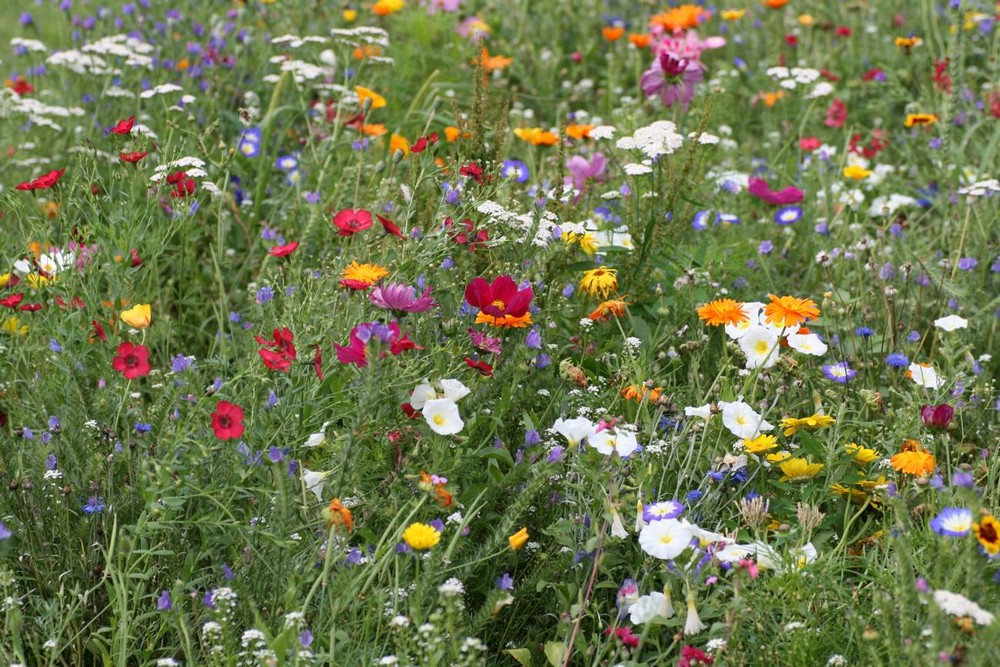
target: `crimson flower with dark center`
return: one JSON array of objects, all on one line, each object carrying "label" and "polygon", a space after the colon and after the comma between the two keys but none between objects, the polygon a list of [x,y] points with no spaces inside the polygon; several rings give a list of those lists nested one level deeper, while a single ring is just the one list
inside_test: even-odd
[{"label": "crimson flower with dark center", "polygon": [[121,373],[126,379],[131,380],[148,375],[151,369],[148,359],[149,355],[149,349],[142,345],[136,345],[130,342],[124,342],[116,349],[116,355],[113,360],[113,368]]},{"label": "crimson flower with dark center", "polygon": [[382,225],[384,230],[387,234],[395,236],[406,241],[406,237],[402,232],[398,226],[391,220],[380,215],[376,214],[376,217]]},{"label": "crimson flower with dark center", "polygon": [[174,172],[166,177],[166,184],[174,186],[170,193],[170,198],[183,198],[194,194],[196,187],[196,182],[185,172]]},{"label": "crimson flower with dark center", "polygon": [[503,275],[496,278],[490,283],[480,277],[475,278],[465,289],[465,298],[468,303],[487,315],[497,318],[520,318],[526,314],[534,295],[531,286],[521,290],[509,275]]},{"label": "crimson flower with dark center", "polygon": [[275,246],[268,250],[269,255],[280,258],[290,256],[299,246],[301,242],[295,241],[284,245]]},{"label": "crimson flower with dark center", "polygon": [[136,164],[149,154],[148,152],[137,151],[128,153],[122,152],[119,153],[119,157],[124,163]]},{"label": "crimson flower with dark center", "polygon": [[259,336],[255,336],[256,342],[264,347],[259,350],[259,354],[268,369],[288,372],[292,363],[297,358],[297,352],[293,343],[294,336],[288,327],[279,330],[276,327],[273,331],[273,341],[269,341]]},{"label": "crimson flower with dark center", "polygon": [[340,236],[349,237],[357,233],[365,230],[371,227],[372,223],[372,216],[369,211],[361,209],[343,209],[336,214],[332,221],[333,225],[338,229],[337,234]]},{"label": "crimson flower with dark center", "polygon": [[217,405],[215,410],[212,414],[212,427],[216,438],[224,440],[240,438],[244,432],[244,425],[243,423],[244,413],[241,407],[227,401],[220,401]]},{"label": "crimson flower with dark center", "polygon": [[66,171],[64,170],[53,170],[33,180],[29,181],[23,182],[16,186],[15,190],[32,191],[39,189],[48,189],[55,185]]},{"label": "crimson flower with dark center", "polygon": [[119,135],[128,135],[131,131],[134,125],[135,120],[135,116],[132,116],[127,119],[120,121],[110,129],[110,132]]}]

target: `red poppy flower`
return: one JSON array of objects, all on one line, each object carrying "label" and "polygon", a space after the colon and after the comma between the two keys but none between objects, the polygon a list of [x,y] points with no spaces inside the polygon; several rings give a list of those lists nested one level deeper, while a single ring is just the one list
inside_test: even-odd
[{"label": "red poppy flower", "polygon": [[489,377],[493,377],[493,367],[489,364],[485,362],[473,359],[469,357],[465,357],[464,362],[471,368],[477,371],[484,376]]},{"label": "red poppy flower", "polygon": [[410,148],[412,153],[419,153],[425,150],[429,145],[433,145],[437,143],[439,139],[436,132],[424,137],[419,137]]},{"label": "red poppy flower", "polygon": [[241,407],[227,401],[220,401],[217,405],[215,411],[211,414],[212,418],[212,427],[216,438],[224,440],[240,438],[244,432],[244,427],[243,423],[244,413]]},{"label": "red poppy flower", "polygon": [[275,257],[279,257],[279,258],[288,256],[294,252],[299,246],[301,242],[295,241],[284,245],[275,246],[268,250],[268,254]]},{"label": "red poppy flower", "polygon": [[421,412],[417,410],[408,402],[401,404],[401,408],[406,416],[410,419],[415,419],[420,418]]},{"label": "red poppy flower", "polygon": [[69,301],[64,300],[61,296],[57,296],[56,301],[61,308],[68,309],[71,307],[78,309],[86,307],[84,302],[79,296],[75,296]]},{"label": "red poppy flower", "polygon": [[840,77],[829,70],[824,68],[820,72],[821,76],[825,79],[829,81],[836,82],[840,80]]},{"label": "red poppy flower", "polygon": [[14,93],[18,95],[26,95],[34,92],[35,90],[32,84],[23,77],[18,77],[16,81],[10,86]]},{"label": "red poppy flower", "polygon": [[194,194],[196,187],[196,182],[185,172],[175,172],[167,176],[166,180],[167,184],[175,186],[169,195],[173,198],[183,198]]},{"label": "red poppy flower", "polygon": [[784,41],[790,46],[794,47],[798,45],[798,41],[799,41],[797,36],[793,34],[789,34],[784,37]]},{"label": "red poppy flower", "polygon": [[141,257],[135,248],[130,248],[131,264],[132,267],[138,267],[142,265],[143,261]]},{"label": "red poppy flower", "polygon": [[0,301],[0,306],[9,308],[13,308],[17,306],[21,301],[24,297],[24,293],[15,293],[17,294],[12,294],[5,298]]},{"label": "red poppy flower", "polygon": [[333,219],[333,224],[338,230],[337,232],[339,236],[349,237],[356,233],[363,231],[371,227],[372,223],[372,217],[369,211],[361,209],[343,209],[336,214]]},{"label": "red poppy flower", "polygon": [[848,38],[852,36],[852,31],[850,27],[842,25],[836,28],[835,34],[840,37]]},{"label": "red poppy flower", "polygon": [[276,328],[273,331],[273,341],[269,341],[259,336],[255,336],[255,340],[264,347],[259,350],[259,355],[268,369],[283,372],[288,372],[292,363],[297,357],[297,352],[293,344],[294,336],[287,327],[280,330]]},{"label": "red poppy flower", "polygon": [[135,116],[131,116],[127,119],[121,120],[111,128],[110,132],[119,135],[128,135],[131,131],[135,122]]},{"label": "red poppy flower", "polygon": [[947,72],[950,60],[946,59],[935,60],[934,65],[934,72],[932,80],[940,91],[947,93],[951,93],[952,89],[952,81]]},{"label": "red poppy flower", "polygon": [[313,362],[313,368],[318,380],[322,382],[324,376],[323,374],[322,365],[323,359],[321,346],[317,344],[315,347],[315,352]]},{"label": "red poppy flower", "polygon": [[508,316],[515,318],[523,317],[527,312],[534,295],[531,286],[521,290],[509,275],[503,275],[496,278],[490,284],[480,277],[475,278],[465,289],[465,299],[471,305],[477,308],[482,312],[495,318],[504,318]]},{"label": "red poppy flower", "polygon": [[126,153],[124,152],[120,152],[119,157],[123,162],[127,163],[136,164],[149,154],[148,152],[143,152],[137,151],[135,152]]},{"label": "red poppy flower", "polygon": [[[142,345],[136,345],[130,342],[123,342],[117,349],[113,364],[114,369],[121,372],[126,379],[132,380],[149,374],[151,368],[148,362],[149,349]],[[103,339],[103,329],[99,335]]]},{"label": "red poppy flower", "polygon": [[16,186],[16,190],[33,191],[39,189],[48,189],[56,184],[65,172],[65,170],[53,170],[31,181],[23,182]]},{"label": "red poppy flower", "polygon": [[398,226],[392,221],[380,215],[376,214],[376,218],[378,219],[386,233],[397,237],[406,241],[406,237],[402,232]]},{"label": "red poppy flower", "polygon": [[478,183],[483,183],[483,171],[481,167],[473,161],[460,168],[459,173],[460,175],[473,178]]}]

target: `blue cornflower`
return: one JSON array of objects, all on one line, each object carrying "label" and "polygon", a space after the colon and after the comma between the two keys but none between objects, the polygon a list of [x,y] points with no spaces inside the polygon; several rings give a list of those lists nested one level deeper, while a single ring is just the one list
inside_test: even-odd
[{"label": "blue cornflower", "polygon": [[92,514],[100,513],[106,508],[103,500],[97,496],[91,496],[82,508],[85,513]]},{"label": "blue cornflower", "polygon": [[256,294],[256,302],[259,304],[263,304],[267,303],[273,299],[274,295],[274,290],[269,286],[266,286],[259,288]]},{"label": "blue cornflower", "polygon": [[12,536],[12,532],[7,528],[5,524],[0,523],[0,541],[8,539]]},{"label": "blue cornflower", "polygon": [[863,326],[859,327],[855,330],[855,334],[860,337],[865,338],[871,337],[874,333],[872,329],[868,327]]},{"label": "blue cornflower", "polygon": [[892,352],[886,358],[887,365],[897,368],[906,368],[909,364],[909,359],[904,355],[897,352]]},{"label": "blue cornflower", "polygon": [[152,425],[147,423],[141,423],[135,423],[135,429],[138,433],[143,434],[150,432],[152,429]]},{"label": "blue cornflower", "polygon": [[769,240],[765,240],[760,243],[758,247],[758,252],[763,255],[768,255],[773,249],[773,243]]},{"label": "blue cornflower", "polygon": [[511,159],[503,162],[500,173],[503,178],[508,178],[513,179],[518,183],[524,183],[530,179],[530,172],[526,164],[519,160]]},{"label": "blue cornflower", "polygon": [[59,343],[56,339],[51,339],[49,345],[50,349],[53,353],[58,354],[62,352],[62,349]]},{"label": "blue cornflower", "polygon": [[183,373],[192,367],[194,361],[194,357],[181,354],[176,354],[171,361],[171,368],[174,373]]}]

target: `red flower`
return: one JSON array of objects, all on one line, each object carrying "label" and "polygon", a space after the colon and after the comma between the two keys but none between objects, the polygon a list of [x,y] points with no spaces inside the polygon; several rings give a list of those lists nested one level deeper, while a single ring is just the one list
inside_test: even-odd
[{"label": "red flower", "polygon": [[372,217],[369,211],[361,209],[343,209],[336,214],[333,219],[333,224],[338,230],[337,232],[339,236],[349,237],[356,233],[363,231],[371,227],[372,223]]},{"label": "red flower", "polygon": [[267,369],[288,372],[292,363],[297,357],[297,352],[293,344],[294,336],[287,327],[280,330],[276,328],[273,331],[273,341],[269,341],[259,336],[255,336],[255,340],[264,347],[258,351]]},{"label": "red flower", "polygon": [[8,86],[18,95],[24,95],[32,93],[35,90],[32,84],[23,77],[18,77],[17,79],[13,84]]},{"label": "red flower", "polygon": [[299,246],[301,242],[295,241],[284,245],[275,246],[268,250],[268,254],[275,257],[286,257],[293,253]]},{"label": "red flower", "polygon": [[835,99],[828,108],[825,121],[825,126],[833,128],[839,128],[843,126],[846,121],[847,115],[847,108],[844,102],[839,99]]},{"label": "red flower", "polygon": [[65,170],[53,170],[31,181],[26,181],[16,186],[16,190],[33,191],[37,189],[48,189],[56,184],[65,172]]},{"label": "red flower", "polygon": [[471,162],[461,167],[459,171],[460,175],[473,178],[478,183],[483,183],[483,171],[481,167],[474,162]]},{"label": "red flower", "polygon": [[120,152],[119,157],[123,162],[128,163],[134,164],[140,161],[150,153],[137,151],[135,152],[126,153],[124,152]]},{"label": "red flower", "polygon": [[96,320],[92,320],[91,327],[91,338],[90,342],[93,343],[93,339],[98,339],[102,342],[107,342],[107,338],[102,325]]},{"label": "red flower", "polygon": [[392,221],[380,215],[376,214],[376,218],[378,219],[386,233],[397,237],[406,241],[406,237],[402,232],[398,226]]},{"label": "red flower", "polygon": [[800,149],[807,152],[811,152],[817,149],[821,146],[821,142],[815,137],[805,137],[800,140]]},{"label": "red flower", "polygon": [[784,40],[789,46],[796,47],[798,44],[798,37],[793,34],[789,34],[785,36]]},{"label": "red flower", "polygon": [[318,380],[322,382],[324,376],[323,374],[322,365],[323,359],[321,345],[315,345],[315,350],[313,362],[313,368]]},{"label": "red flower", "polygon": [[412,153],[419,153],[425,150],[428,145],[433,145],[437,143],[439,138],[436,132],[424,137],[419,137],[410,148]]},{"label": "red flower", "polygon": [[166,180],[167,184],[175,186],[169,195],[173,198],[183,198],[194,194],[196,187],[196,182],[188,176],[186,172],[175,172],[167,176]]},{"label": "red flower", "polygon": [[929,428],[943,430],[947,429],[954,415],[954,408],[946,403],[933,406],[929,405],[922,405],[920,412],[921,420],[924,425]]},{"label": "red flower", "polygon": [[476,370],[485,377],[493,377],[493,367],[489,364],[485,362],[473,359],[469,357],[465,357],[464,362],[471,368]]},{"label": "red flower", "polygon": [[[116,355],[113,361],[113,368],[121,372],[126,379],[132,380],[138,377],[148,375],[151,369],[148,361],[149,349],[142,345],[135,345],[130,342],[124,342],[116,349]],[[103,339],[103,329],[99,335]],[[95,326],[100,326],[94,321]]]},{"label": "red flower", "polygon": [[613,633],[623,645],[631,647],[638,647],[640,643],[640,637],[633,634],[631,628],[627,627],[622,627],[614,629],[608,627],[604,633],[607,637]]},{"label": "red flower", "polygon": [[243,421],[244,413],[241,407],[227,401],[220,401],[217,405],[215,410],[212,414],[212,427],[216,438],[224,440],[232,439],[236,439],[242,436],[244,429]]},{"label": "red flower", "polygon": [[26,312],[36,312],[42,309],[42,304],[38,303],[31,303],[19,306],[18,310]]},{"label": "red flower", "polygon": [[116,125],[111,128],[110,132],[119,135],[128,135],[131,131],[134,125],[135,120],[135,116],[130,116],[128,119],[119,121]]},{"label": "red flower", "polygon": [[934,60],[934,72],[932,79],[941,92],[952,93],[952,81],[947,72],[949,65],[949,59]]},{"label": "red flower", "polygon": [[693,667],[696,665],[711,665],[714,661],[714,657],[708,655],[699,649],[690,645],[682,647],[681,657],[677,664],[677,667]]},{"label": "red flower", "polygon": [[131,267],[137,267],[142,266],[143,261],[135,248],[130,248],[131,262]]},{"label": "red flower", "polygon": [[480,277],[475,278],[465,289],[465,299],[471,305],[477,308],[482,312],[495,318],[503,318],[507,316],[514,318],[522,317],[526,314],[534,295],[531,286],[519,291],[517,285],[509,275],[503,275],[496,278],[490,284]]},{"label": "red flower", "polygon": [[840,77],[829,70],[824,68],[820,72],[821,76],[829,81],[836,82],[840,80]]},{"label": "red flower", "polygon": [[835,34],[840,37],[848,38],[852,36],[852,32],[851,28],[847,26],[841,25],[836,28]]},{"label": "red flower", "polygon": [[17,306],[21,301],[24,297],[24,293],[15,293],[17,294],[12,294],[5,298],[0,301],[0,306],[9,308],[13,308]]},{"label": "red flower", "polygon": [[880,80],[884,75],[884,71],[880,68],[875,68],[866,72],[862,77],[862,82],[870,82],[874,80]]}]

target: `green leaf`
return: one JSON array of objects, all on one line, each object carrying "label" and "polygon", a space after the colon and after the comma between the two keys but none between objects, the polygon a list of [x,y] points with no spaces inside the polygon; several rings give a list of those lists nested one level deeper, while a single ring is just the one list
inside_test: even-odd
[{"label": "green leaf", "polygon": [[544,651],[549,664],[553,667],[559,667],[562,665],[567,648],[565,643],[561,642],[547,642],[544,647]]},{"label": "green leaf", "polygon": [[531,667],[532,662],[530,652],[527,648],[519,648],[515,649],[508,649],[503,651],[515,659],[518,663],[524,667]]}]

